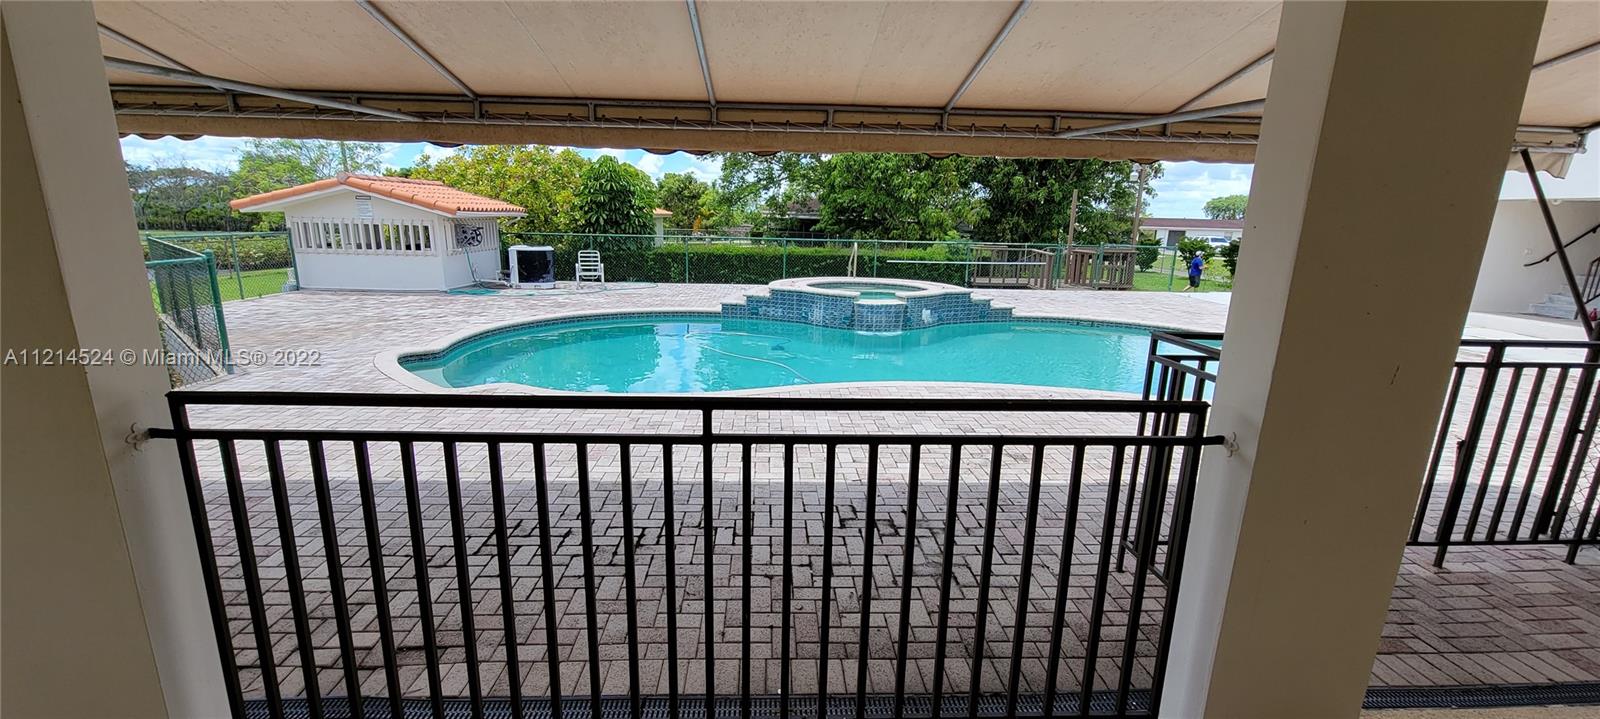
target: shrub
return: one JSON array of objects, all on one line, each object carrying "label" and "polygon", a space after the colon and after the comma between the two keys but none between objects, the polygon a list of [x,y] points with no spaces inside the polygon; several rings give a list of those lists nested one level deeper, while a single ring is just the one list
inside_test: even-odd
[{"label": "shrub", "polygon": [[1136,261],[1139,271],[1150,271],[1159,260],[1161,243],[1153,237],[1141,236],[1136,252]]},{"label": "shrub", "polygon": [[[850,243],[831,243],[822,246],[754,240],[748,244],[687,242],[672,237],[659,246],[640,247],[629,237],[615,242],[597,241],[594,248],[601,252],[608,281],[670,283],[763,284],[786,277],[841,276],[848,274],[851,251]],[[966,257],[962,245],[953,243],[913,248],[894,248],[862,243],[856,259],[858,276],[920,280],[962,285],[966,280],[966,265],[948,262]],[[557,279],[570,280],[578,249],[586,248],[585,243],[555,241]],[[917,260],[922,262],[897,262],[893,260]]]},{"label": "shrub", "polygon": [[1193,257],[1196,252],[1201,252],[1208,263],[1216,254],[1216,248],[1208,240],[1197,238],[1184,238],[1179,241],[1178,250],[1183,259],[1187,260]]},{"label": "shrub", "polygon": [[1218,251],[1231,277],[1236,274],[1237,260],[1240,248],[1240,240],[1234,239]]}]

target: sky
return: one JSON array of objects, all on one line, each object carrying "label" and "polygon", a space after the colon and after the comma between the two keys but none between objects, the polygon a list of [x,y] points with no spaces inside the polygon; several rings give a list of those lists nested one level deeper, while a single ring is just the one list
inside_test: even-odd
[{"label": "sky", "polygon": [[[1187,162],[1166,162],[1162,177],[1150,183],[1157,194],[1144,213],[1152,217],[1203,218],[1202,207],[1208,199],[1233,194],[1248,194],[1252,165]],[[220,171],[234,168],[240,147],[245,143],[243,139],[206,136],[188,142],[167,136],[152,141],[130,135],[121,141],[124,158],[134,164],[181,164]],[[706,181],[714,180],[720,175],[720,162],[679,152],[666,155],[658,155],[641,150],[577,148],[577,152],[592,159],[601,155],[610,155],[634,165],[656,179],[669,172],[688,172]],[[383,158],[385,165],[398,168],[412,165],[418,156],[425,153],[433,157],[450,154],[453,150],[424,143],[383,143],[386,148]]]}]

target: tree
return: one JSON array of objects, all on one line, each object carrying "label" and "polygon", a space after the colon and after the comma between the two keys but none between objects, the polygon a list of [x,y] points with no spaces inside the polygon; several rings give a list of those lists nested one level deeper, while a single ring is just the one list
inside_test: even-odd
[{"label": "tree", "polygon": [[928,156],[884,153],[851,153],[832,156],[819,164],[812,178],[820,205],[818,229],[843,236],[899,241],[947,240],[958,236],[958,228],[974,221],[979,202],[966,178],[967,158],[949,157],[936,159]]},{"label": "tree", "polygon": [[1242,220],[1246,213],[1248,196],[1240,194],[1212,198],[1204,204],[1203,211],[1207,217],[1213,219]]},{"label": "tree", "polygon": [[1179,241],[1177,248],[1180,257],[1185,261],[1193,258],[1196,252],[1200,252],[1208,263],[1216,255],[1217,249],[1210,241],[1200,238],[1185,238]]},{"label": "tree", "polygon": [[749,224],[756,235],[783,225],[791,206],[809,205],[815,197],[815,175],[825,159],[820,155],[805,153],[776,153],[769,155],[733,152],[713,154],[721,163],[721,175],[714,185],[715,194],[711,199],[711,212],[719,226]]},{"label": "tree", "polygon": [[1220,249],[1218,253],[1229,272],[1230,277],[1236,275],[1238,256],[1241,244],[1240,239],[1233,239],[1227,245]]},{"label": "tree", "polygon": [[[1134,163],[1093,160],[980,158],[971,163],[970,179],[982,192],[982,212],[973,229],[974,239],[986,242],[1023,243],[1052,243],[1065,241],[1072,210],[1073,190],[1078,192],[1078,228],[1073,241],[1083,244],[1127,243],[1137,183]],[[1159,165],[1147,168],[1146,178],[1160,177]],[[1147,183],[1145,190],[1147,199],[1155,194]]]},{"label": "tree", "polygon": [[1137,268],[1141,271],[1147,271],[1153,268],[1160,257],[1160,251],[1161,243],[1151,233],[1141,233],[1136,250],[1136,260]]},{"label": "tree", "polygon": [[231,199],[229,177],[225,174],[181,165],[159,166],[128,165],[126,169],[140,227],[185,230],[217,230],[231,228],[231,211],[226,202]]},{"label": "tree", "polygon": [[[376,174],[382,171],[383,146],[379,143],[286,139],[251,139],[240,153],[237,167],[230,179],[231,191],[235,197],[264,193],[332,177],[341,172]],[[284,227],[283,213],[259,213],[257,228],[263,229]]]},{"label": "tree", "polygon": [[602,156],[582,171],[574,203],[574,231],[581,233],[635,235],[647,235],[653,232],[652,212],[655,207],[655,195],[654,184],[647,175],[633,166],[620,163],[612,156]]},{"label": "tree", "polygon": [[697,230],[710,229],[716,225],[717,193],[710,185],[687,173],[666,173],[658,183],[659,204],[662,208],[672,212],[673,216],[667,219],[666,224],[675,228]]},{"label": "tree", "polygon": [[382,172],[384,147],[380,143],[287,139],[253,139],[248,141],[240,155],[234,177],[235,186],[247,194],[255,194],[311,182],[332,177],[341,172],[375,174]]},{"label": "tree", "polygon": [[425,154],[418,157],[413,167],[389,173],[415,178],[436,180],[465,191],[507,201],[525,208],[527,214],[521,218],[505,218],[501,220],[501,229],[510,232],[567,232],[575,226],[574,202],[582,174],[590,163],[574,150],[565,149],[558,152],[544,145],[469,146],[453,154],[435,159]]}]

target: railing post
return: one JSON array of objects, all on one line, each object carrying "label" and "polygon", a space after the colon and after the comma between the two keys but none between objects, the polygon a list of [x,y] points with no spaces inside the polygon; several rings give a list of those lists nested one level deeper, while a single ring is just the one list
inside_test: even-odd
[{"label": "railing post", "polygon": [[[1453,475],[1436,534],[1438,543],[1433,564],[1434,568],[1442,568],[1455,526],[1466,484],[1486,420],[1501,366],[1504,360],[1505,344],[1496,344],[1490,348],[1464,438],[1458,446]],[[1448,422],[1450,418],[1446,417],[1440,421]]]},{"label": "railing post", "polygon": [[240,260],[237,248],[236,238],[230,235],[228,238],[231,270],[235,280],[238,291],[238,295],[237,299],[245,299],[245,292],[240,269]]},{"label": "railing post", "polygon": [[218,335],[218,341],[223,369],[228,373],[232,373],[233,365],[225,323],[220,289],[217,277],[215,259],[213,254],[209,249],[203,252],[207,268],[207,276],[209,280]]}]

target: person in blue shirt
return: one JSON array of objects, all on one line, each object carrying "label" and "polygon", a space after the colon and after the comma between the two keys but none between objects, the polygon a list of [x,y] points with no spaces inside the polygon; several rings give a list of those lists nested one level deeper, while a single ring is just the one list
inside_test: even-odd
[{"label": "person in blue shirt", "polygon": [[1196,251],[1188,266],[1188,286],[1183,290],[1185,292],[1198,289],[1205,264],[1204,252]]}]

